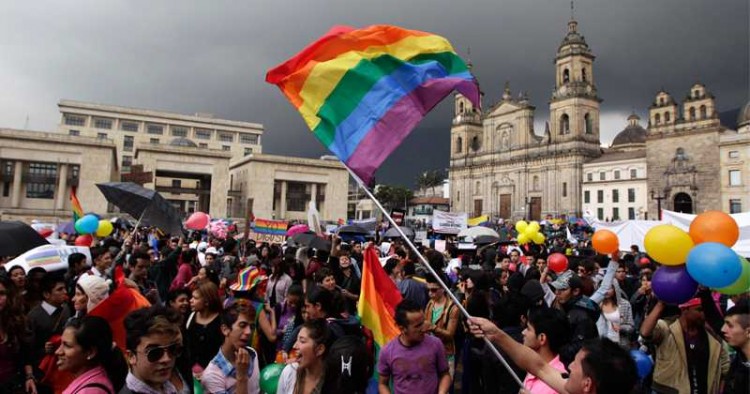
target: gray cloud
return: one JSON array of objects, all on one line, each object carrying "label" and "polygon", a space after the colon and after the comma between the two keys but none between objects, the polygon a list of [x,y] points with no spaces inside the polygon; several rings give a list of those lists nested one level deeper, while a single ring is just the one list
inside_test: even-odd
[{"label": "gray cloud", "polygon": [[[541,133],[554,80],[552,61],[570,18],[569,1],[487,0],[464,2],[441,0],[384,0],[375,2],[323,0],[273,1],[258,0],[245,2],[227,1],[68,1],[4,2],[0,8],[0,126],[22,127],[28,115],[31,129],[54,130],[59,119],[55,103],[62,98],[189,113],[209,111],[221,117],[265,124],[264,151],[314,157],[326,153],[279,91],[264,82],[265,71],[288,58],[335,24],[362,25],[385,23],[433,32],[447,37],[464,57],[470,47],[476,74],[486,95],[485,107],[491,106],[500,96],[506,79],[514,91],[528,91],[536,110],[537,133]],[[625,117],[633,110],[643,117],[656,92],[663,87],[680,100],[694,82],[700,80],[715,94],[720,111],[736,108],[748,101],[749,8],[746,0],[640,0],[606,1],[576,1],[576,20],[597,58],[594,74],[602,99],[602,141],[609,141],[625,124]],[[411,184],[419,171],[447,167],[451,105],[446,102],[436,108],[383,166],[377,176],[380,181]]]}]

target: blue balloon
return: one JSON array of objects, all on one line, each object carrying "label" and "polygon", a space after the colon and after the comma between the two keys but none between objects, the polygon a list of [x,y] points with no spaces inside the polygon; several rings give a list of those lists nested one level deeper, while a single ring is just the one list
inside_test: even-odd
[{"label": "blue balloon", "polygon": [[95,233],[98,227],[99,221],[96,216],[92,215],[86,215],[82,218],[76,222],[76,229],[79,233],[84,234],[90,234]]},{"label": "blue balloon", "polygon": [[733,250],[723,244],[714,242],[700,243],[692,249],[688,255],[686,264],[688,272],[698,283],[710,288],[720,288],[728,286],[732,284],[738,279],[742,272],[742,266],[741,261]]},{"label": "blue balloon", "polygon": [[648,376],[651,372],[654,364],[650,356],[639,350],[634,349],[629,352],[631,356],[635,362],[639,379],[642,380]]}]

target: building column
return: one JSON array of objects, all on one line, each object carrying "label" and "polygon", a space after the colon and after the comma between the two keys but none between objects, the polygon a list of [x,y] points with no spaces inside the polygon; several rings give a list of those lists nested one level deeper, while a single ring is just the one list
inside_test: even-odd
[{"label": "building column", "polygon": [[21,189],[22,180],[23,162],[18,160],[14,162],[15,164],[12,193],[11,198],[11,208],[19,208],[20,205]]},{"label": "building column", "polygon": [[67,194],[67,180],[68,164],[59,164],[59,174],[57,187],[57,191],[55,197],[55,210],[62,210],[64,207],[65,197]]},{"label": "building column", "polygon": [[286,203],[287,185],[287,181],[281,181],[280,205],[280,209],[279,220],[283,220],[286,214]]},{"label": "building column", "polygon": [[317,194],[317,184],[313,183],[311,185],[311,200],[316,206],[317,208],[317,200],[316,202]]}]

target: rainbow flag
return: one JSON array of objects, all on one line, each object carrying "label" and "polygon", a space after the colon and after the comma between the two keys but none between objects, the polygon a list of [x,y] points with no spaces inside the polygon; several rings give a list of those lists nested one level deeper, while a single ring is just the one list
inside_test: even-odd
[{"label": "rainbow flag", "polygon": [[455,89],[471,100],[475,106],[480,107],[480,93],[475,79],[463,60],[455,53],[450,43],[444,38],[430,33],[386,25],[376,25],[360,29],[337,25],[294,57],[267,72],[266,81],[277,86],[301,114],[308,126],[322,143],[366,183],[371,183],[377,168],[430,110]]},{"label": "rainbow flag", "polygon": [[285,236],[287,229],[288,225],[287,221],[279,220],[274,220],[260,219],[256,218],[254,224],[253,232],[260,234],[279,235]]},{"label": "rainbow flag", "polygon": [[372,245],[364,250],[364,260],[362,273],[360,297],[358,305],[358,314],[363,325],[372,331],[374,340],[378,348],[382,348],[387,342],[399,335],[400,331],[395,321],[395,307],[401,302],[402,297],[394,282],[390,279],[380,264],[376,250]]},{"label": "rainbow flag", "polygon": [[73,212],[73,218],[74,222],[83,217],[84,213],[83,209],[76,195],[76,189],[74,186],[71,190],[70,199]]}]

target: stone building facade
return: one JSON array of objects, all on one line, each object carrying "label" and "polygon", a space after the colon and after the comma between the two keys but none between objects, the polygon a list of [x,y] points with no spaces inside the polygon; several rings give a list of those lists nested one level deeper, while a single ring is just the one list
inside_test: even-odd
[{"label": "stone building facade", "polygon": [[459,93],[455,99],[455,114],[451,131],[451,153],[449,177],[451,186],[451,211],[468,212],[471,217],[484,214],[509,219],[541,219],[548,215],[580,215],[582,196],[580,187],[583,171],[583,164],[600,155],[599,124],[599,98],[595,82],[593,66],[594,56],[584,38],[577,30],[577,21],[571,20],[568,24],[568,31],[555,56],[555,89],[550,100],[550,120],[543,135],[535,134],[534,127],[534,108],[524,93],[514,98],[507,83],[501,100],[483,114]]}]

